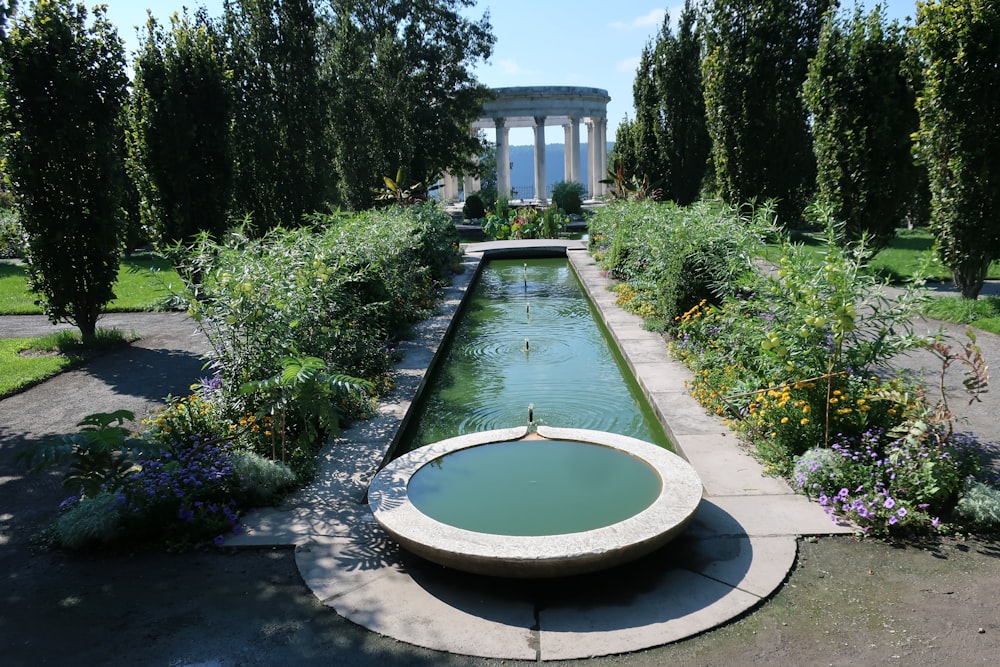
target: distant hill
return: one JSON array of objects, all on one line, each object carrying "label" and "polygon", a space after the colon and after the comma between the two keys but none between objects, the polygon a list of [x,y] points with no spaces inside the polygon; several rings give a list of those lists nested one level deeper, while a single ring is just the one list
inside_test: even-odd
[{"label": "distant hill", "polygon": [[[513,164],[511,171],[511,188],[516,190],[519,197],[526,198],[534,198],[534,148],[530,145],[510,146],[510,159]],[[546,180],[549,191],[553,184],[565,180],[564,171],[564,156],[565,144],[546,144]],[[580,147],[580,180],[586,189],[589,185],[587,175],[588,153],[588,144],[582,143]],[[613,147],[613,143],[609,143],[608,151]]]}]

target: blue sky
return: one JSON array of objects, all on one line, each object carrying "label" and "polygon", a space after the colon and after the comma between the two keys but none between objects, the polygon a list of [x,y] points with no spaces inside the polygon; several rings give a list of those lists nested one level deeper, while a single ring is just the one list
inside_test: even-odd
[{"label": "blue sky", "polygon": [[[683,7],[683,1],[664,4],[642,0],[617,0],[613,3],[593,0],[480,0],[470,14],[477,17],[488,10],[497,40],[491,61],[478,67],[476,73],[481,82],[493,87],[528,85],[567,85],[597,87],[607,90],[612,99],[608,107],[608,140],[613,141],[616,127],[622,118],[634,115],[632,105],[632,84],[642,47],[658,33],[666,10],[675,20]],[[129,52],[137,46],[135,26],[145,24],[146,7],[162,22],[186,4],[191,8],[204,5],[214,17],[221,14],[222,0],[189,0],[105,0],[109,17],[117,26]],[[916,0],[885,0],[889,18],[901,20],[915,15]],[[524,128],[511,131],[511,144],[532,144],[532,130]],[[874,6],[876,0],[863,0],[864,7]],[[843,7],[853,7],[851,0],[840,0]],[[551,131],[555,141],[562,140]]]}]

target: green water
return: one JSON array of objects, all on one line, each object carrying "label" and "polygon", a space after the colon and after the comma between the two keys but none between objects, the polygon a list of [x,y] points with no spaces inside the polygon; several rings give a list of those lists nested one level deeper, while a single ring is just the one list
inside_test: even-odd
[{"label": "green water", "polygon": [[399,454],[433,442],[464,434],[527,424],[530,405],[537,424],[559,427],[592,429],[626,435],[669,447],[668,438],[607,334],[600,325],[580,284],[566,258],[517,260],[490,260],[483,268],[461,313],[457,328],[419,406],[419,417],[403,437]]},{"label": "green water", "polygon": [[601,445],[555,440],[522,440],[484,445],[452,452],[420,468],[411,478],[407,487],[409,499],[417,509],[443,523],[467,530],[500,535],[542,536],[588,531],[615,524],[642,511],[656,499],[661,489],[661,478],[648,464],[626,453]]}]

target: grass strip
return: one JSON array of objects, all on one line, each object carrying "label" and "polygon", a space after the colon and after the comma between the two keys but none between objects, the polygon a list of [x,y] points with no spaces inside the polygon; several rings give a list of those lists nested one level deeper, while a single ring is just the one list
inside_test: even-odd
[{"label": "grass strip", "polygon": [[0,339],[0,398],[25,390],[63,371],[78,365],[102,352],[128,344],[139,337],[134,333],[127,335],[116,329],[99,328],[96,333],[96,340],[92,345],[84,346],[77,330],[64,330],[42,337]]},{"label": "grass strip", "polygon": [[[123,259],[113,288],[116,298],[105,308],[104,312],[130,312],[163,310],[173,295],[182,289],[183,281],[166,259],[154,253],[138,253]],[[39,297],[28,289],[28,269],[23,263],[5,261],[0,263],[0,314],[42,314],[42,308],[34,303]]]}]

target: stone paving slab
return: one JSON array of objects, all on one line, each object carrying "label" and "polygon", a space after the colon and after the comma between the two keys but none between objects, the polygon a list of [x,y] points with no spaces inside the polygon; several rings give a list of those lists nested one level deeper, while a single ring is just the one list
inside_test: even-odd
[{"label": "stone paving slab", "polygon": [[759,604],[762,598],[684,569],[670,569],[648,582],[650,591],[621,596],[616,602],[596,605],[587,601],[591,596],[585,593],[577,605],[554,607],[540,611],[540,658],[544,660],[564,660],[630,652],[679,640],[697,634],[717,625],[720,618],[731,619]]}]

